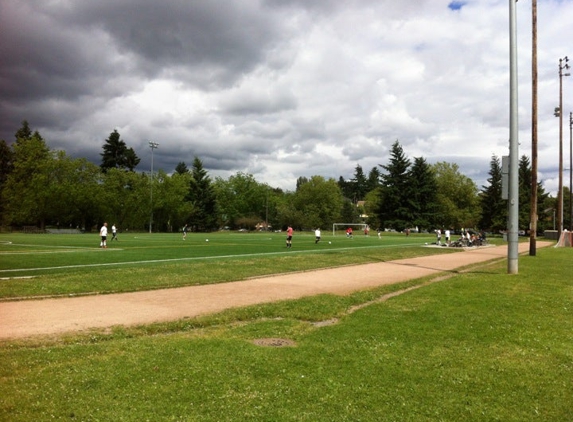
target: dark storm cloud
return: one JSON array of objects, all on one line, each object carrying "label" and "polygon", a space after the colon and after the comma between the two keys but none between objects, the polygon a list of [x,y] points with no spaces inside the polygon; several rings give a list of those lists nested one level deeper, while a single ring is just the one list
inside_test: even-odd
[{"label": "dark storm cloud", "polygon": [[149,78],[174,71],[188,74],[190,83],[199,85],[205,81],[217,86],[232,84],[240,75],[249,71],[263,58],[266,46],[271,45],[281,32],[280,22],[273,17],[272,13],[262,13],[255,2],[227,1],[187,1],[120,0],[116,1],[77,2],[72,9],[57,9],[52,16],[60,26],[72,22],[79,27],[100,28],[112,39],[120,54],[125,54],[139,62],[136,67]]},{"label": "dark storm cloud", "polygon": [[202,90],[231,85],[258,64],[265,55],[265,48],[272,45],[278,34],[285,36],[280,24],[270,12],[263,14],[249,2],[214,1],[204,2],[172,1],[168,2],[124,0],[91,2],[41,1],[20,2],[9,0],[1,4],[0,23],[2,38],[0,45],[0,56],[5,59],[0,67],[0,136],[9,139],[23,118],[42,126],[48,120],[69,122],[75,116],[68,116],[56,107],[46,115],[46,104],[69,102],[68,108],[76,108],[80,101],[91,98],[96,102],[123,96],[141,87],[143,81],[159,76],[176,79]]}]

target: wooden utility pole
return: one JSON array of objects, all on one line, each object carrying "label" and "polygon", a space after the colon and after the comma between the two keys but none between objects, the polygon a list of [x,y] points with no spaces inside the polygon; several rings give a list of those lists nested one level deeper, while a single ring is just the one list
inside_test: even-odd
[{"label": "wooden utility pole", "polygon": [[536,245],[537,227],[538,213],[537,208],[538,196],[537,191],[538,185],[537,180],[538,158],[538,129],[537,125],[538,115],[538,100],[537,96],[538,86],[537,53],[537,0],[532,0],[532,127],[532,142],[531,163],[532,167],[531,176],[531,193],[530,216],[530,235],[529,256],[536,256]]}]

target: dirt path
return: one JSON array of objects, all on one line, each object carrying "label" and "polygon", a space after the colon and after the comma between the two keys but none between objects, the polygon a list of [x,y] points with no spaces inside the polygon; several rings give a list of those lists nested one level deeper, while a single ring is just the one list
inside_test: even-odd
[{"label": "dirt path", "polygon": [[[230,308],[327,293],[343,295],[355,291],[409,280],[495,259],[507,257],[507,246],[474,248],[454,255],[440,255],[347,267],[259,278],[236,282],[141,292],[106,295],[9,302],[0,302],[0,339],[14,339],[40,335],[53,335],[61,333],[122,325],[126,326],[174,320],[217,312]],[[529,243],[519,243],[520,253],[527,252]],[[537,241],[537,247],[544,247],[554,243]]]}]

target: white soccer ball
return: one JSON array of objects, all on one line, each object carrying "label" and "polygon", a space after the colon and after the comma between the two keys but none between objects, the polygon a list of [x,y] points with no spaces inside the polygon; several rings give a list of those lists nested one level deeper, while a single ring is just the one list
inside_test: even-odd
[{"label": "white soccer ball", "polygon": [[209,242],[209,239],[206,239],[206,242]]},{"label": "white soccer ball", "polygon": [[330,240],[328,243],[331,244]]}]

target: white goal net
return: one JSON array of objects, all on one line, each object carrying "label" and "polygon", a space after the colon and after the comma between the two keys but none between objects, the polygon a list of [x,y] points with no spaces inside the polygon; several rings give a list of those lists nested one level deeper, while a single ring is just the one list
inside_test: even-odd
[{"label": "white goal net", "polygon": [[353,234],[363,234],[368,233],[369,227],[366,223],[333,223],[333,236],[342,234],[346,234],[348,227],[352,229]]}]

